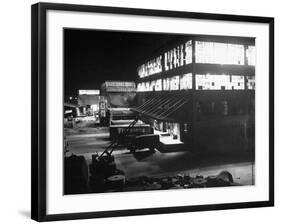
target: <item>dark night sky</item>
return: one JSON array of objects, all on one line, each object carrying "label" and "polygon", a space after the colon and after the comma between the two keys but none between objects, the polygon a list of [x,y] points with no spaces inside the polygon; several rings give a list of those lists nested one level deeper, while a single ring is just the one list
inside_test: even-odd
[{"label": "dark night sky", "polygon": [[101,84],[102,83],[107,80],[130,80],[135,81],[137,78],[137,67],[150,59],[157,49],[161,48],[170,41],[181,37],[181,35],[142,33],[117,32],[89,30],[85,30],[65,29],[64,34],[64,63],[64,74],[65,96],[77,95],[79,89],[99,89]]}]

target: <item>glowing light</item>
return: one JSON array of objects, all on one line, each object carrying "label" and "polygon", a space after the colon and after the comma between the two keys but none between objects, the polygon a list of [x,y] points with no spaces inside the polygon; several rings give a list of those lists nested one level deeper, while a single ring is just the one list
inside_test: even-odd
[{"label": "glowing light", "polygon": [[144,82],[137,84],[137,92],[141,92],[156,91],[161,91],[162,89],[162,79],[157,79],[159,80],[155,80],[150,82]]},{"label": "glowing light", "polygon": [[165,90],[163,91],[178,90],[185,90],[192,89],[192,74],[190,73],[179,76],[174,76],[170,78],[160,79],[155,80],[148,82],[142,82],[137,84],[137,92],[143,92],[156,91],[160,91]]},{"label": "glowing light", "polygon": [[222,43],[196,41],[195,46],[196,51],[195,53],[196,63],[220,64],[227,64],[244,65],[244,45]]},{"label": "glowing light", "polygon": [[170,90],[170,78],[165,78],[167,79],[163,79],[163,90],[167,90],[165,91]]},{"label": "glowing light", "polygon": [[256,89],[255,88],[255,77],[253,76],[246,76],[247,82],[247,89],[252,90]]},{"label": "glowing light", "polygon": [[255,66],[255,62],[256,58],[255,59],[256,54],[255,50],[255,46],[248,46],[247,50],[246,51],[246,58],[247,56],[248,65]]},{"label": "glowing light", "polygon": [[198,74],[196,76],[196,90],[241,90],[245,89],[244,86],[245,82],[244,80],[244,76],[240,76],[234,75],[236,76],[221,74],[222,75],[211,74],[202,75]]},{"label": "glowing light", "polygon": [[186,74],[184,74],[180,79],[180,90],[185,90],[192,89],[192,74],[190,73]]},{"label": "glowing light", "polygon": [[152,60],[151,60],[145,64],[142,65],[137,69],[139,77],[141,78],[145,77],[162,72],[162,65],[161,60],[162,62],[162,56],[160,56],[156,58]]},{"label": "glowing light", "polygon": [[158,91],[162,91],[162,79],[158,79],[157,81],[156,79],[155,90]]},{"label": "glowing light", "polygon": [[179,90],[179,76],[175,76],[171,78],[170,85],[170,90]]},{"label": "glowing light", "polygon": [[189,64],[192,63],[192,42],[191,40],[185,43],[185,64]]}]

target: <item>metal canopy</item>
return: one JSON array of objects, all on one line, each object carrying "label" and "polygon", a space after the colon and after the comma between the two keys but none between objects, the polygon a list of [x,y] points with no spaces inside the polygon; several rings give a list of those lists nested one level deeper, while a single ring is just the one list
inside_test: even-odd
[{"label": "metal canopy", "polygon": [[174,113],[184,106],[186,104],[191,101],[191,97],[189,95],[189,97],[185,95],[181,97],[175,96],[171,96],[167,97],[161,96],[157,96],[149,98],[146,102],[139,106],[135,108],[132,108],[132,110],[137,112],[141,114],[142,115],[147,116],[153,118],[157,120],[171,121],[175,121],[178,119],[173,118],[172,115]]}]

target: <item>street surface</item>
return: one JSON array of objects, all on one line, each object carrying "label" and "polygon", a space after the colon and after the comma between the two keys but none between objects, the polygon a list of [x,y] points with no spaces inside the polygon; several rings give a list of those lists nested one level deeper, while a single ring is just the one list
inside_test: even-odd
[{"label": "street surface", "polygon": [[[212,156],[203,156],[197,155],[188,151],[172,152],[160,152],[156,149],[154,153],[146,149],[132,153],[124,147],[118,147],[113,153],[117,167],[125,172],[126,178],[129,178],[143,176],[158,177],[170,175],[184,174],[188,174],[192,176],[201,175],[205,177],[212,175],[216,175],[225,170],[229,171],[232,175],[235,183],[243,185],[250,185],[254,184],[254,164],[249,160],[248,155]],[[110,143],[109,136],[109,132],[107,127],[100,127],[96,128],[87,128],[65,129],[66,137],[69,152],[78,155],[84,155],[88,163],[91,163],[91,157],[93,153],[101,154]]]}]

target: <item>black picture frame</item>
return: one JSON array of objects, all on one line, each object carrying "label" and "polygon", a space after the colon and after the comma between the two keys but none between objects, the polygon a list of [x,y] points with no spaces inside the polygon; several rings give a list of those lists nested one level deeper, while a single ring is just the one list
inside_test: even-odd
[{"label": "black picture frame", "polygon": [[[46,3],[38,3],[32,6],[31,23],[32,27],[31,36],[32,46],[31,53],[32,65],[31,63],[32,88],[31,92],[32,98],[31,118],[32,134],[32,165],[31,169],[32,175],[31,190],[32,194],[31,207],[31,218],[38,221],[48,221],[78,219],[124,216],[170,213],[230,209],[261,207],[274,206],[274,18],[249,16],[202,13],[187,12],[179,11],[169,11],[144,9],[109,7],[81,5]],[[94,12],[130,15],[155,16],[184,18],[201,19],[223,21],[246,22],[269,24],[269,107],[269,177],[269,200],[265,201],[219,204],[205,205],[187,206],[167,207],[125,210],[77,213],[48,215],[46,212],[46,134],[47,123],[46,118],[46,68],[46,14],[48,10],[84,12]]]}]

